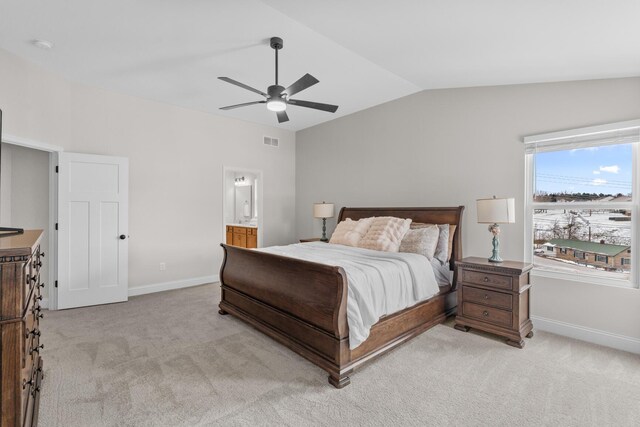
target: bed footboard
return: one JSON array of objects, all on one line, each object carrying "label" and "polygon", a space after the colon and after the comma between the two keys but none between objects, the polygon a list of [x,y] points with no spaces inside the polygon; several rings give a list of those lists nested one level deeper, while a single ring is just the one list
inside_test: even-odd
[{"label": "bed footboard", "polygon": [[246,321],[255,327],[331,373],[338,373],[340,366],[348,356],[348,326],[346,320],[347,286],[346,275],[342,267],[335,267],[222,244],[224,251],[224,259],[220,273],[222,298],[219,306],[221,314],[230,313]]}]

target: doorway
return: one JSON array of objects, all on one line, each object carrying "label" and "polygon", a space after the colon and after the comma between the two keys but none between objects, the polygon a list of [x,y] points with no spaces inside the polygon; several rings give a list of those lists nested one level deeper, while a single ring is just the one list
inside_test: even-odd
[{"label": "doorway", "polygon": [[239,167],[231,167],[223,166],[223,191],[222,216],[223,220],[222,227],[223,231],[222,236],[223,243],[249,248],[262,247],[263,243],[263,175],[261,170],[256,170]]},{"label": "doorway", "polygon": [[0,146],[0,175],[0,224],[9,227],[17,227],[27,229],[43,229],[43,235],[41,243],[41,251],[45,254],[47,262],[42,265],[41,276],[45,285],[42,293],[43,299],[40,304],[45,308],[55,307],[55,294],[53,290],[56,274],[56,235],[54,231],[56,202],[55,197],[55,186],[57,185],[55,177],[55,168],[59,147],[33,142],[3,134],[2,142]]}]

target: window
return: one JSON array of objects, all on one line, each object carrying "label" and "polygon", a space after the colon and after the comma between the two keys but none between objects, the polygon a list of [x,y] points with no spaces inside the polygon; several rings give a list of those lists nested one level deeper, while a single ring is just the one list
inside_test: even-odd
[{"label": "window", "polygon": [[[593,283],[614,284],[626,286],[637,286],[636,259],[630,255],[638,233],[634,224],[638,210],[638,186],[637,161],[640,136],[640,120],[534,136],[525,138],[527,193],[525,203],[527,248],[524,256],[534,263],[536,273]],[[551,246],[560,248],[557,254],[540,249]]]}]

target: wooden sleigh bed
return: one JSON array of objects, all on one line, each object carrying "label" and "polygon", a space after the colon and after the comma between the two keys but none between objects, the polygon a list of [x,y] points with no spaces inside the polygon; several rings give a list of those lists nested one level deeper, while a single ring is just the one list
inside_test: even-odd
[{"label": "wooden sleigh bed", "polygon": [[383,317],[371,328],[369,337],[355,349],[350,350],[347,317],[347,276],[342,268],[222,244],[224,251],[224,260],[220,272],[221,290],[220,315],[233,314],[330,373],[328,382],[339,389],[350,383],[350,375],[355,368],[379,356],[438,324],[455,311],[457,278],[454,263],[462,258],[461,230],[463,206],[449,208],[342,208],[337,221],[349,218],[353,220],[375,216],[392,216],[402,218],[411,218],[413,222],[457,225],[454,235],[450,269],[454,272],[452,286],[441,287],[438,295],[401,311]]}]

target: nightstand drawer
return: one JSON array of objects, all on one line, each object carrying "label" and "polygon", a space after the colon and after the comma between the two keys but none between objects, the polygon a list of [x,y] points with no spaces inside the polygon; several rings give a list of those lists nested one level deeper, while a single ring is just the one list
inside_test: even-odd
[{"label": "nightstand drawer", "polygon": [[467,302],[463,302],[463,315],[468,317],[477,319],[485,322],[507,327],[512,327],[512,312],[490,307]]},{"label": "nightstand drawer", "polygon": [[509,310],[513,309],[513,298],[511,294],[486,290],[464,285],[466,286],[462,286],[462,295],[463,301],[467,301]]},{"label": "nightstand drawer", "polygon": [[512,277],[495,274],[472,271],[464,269],[462,273],[462,281],[466,283],[476,284],[498,288],[512,290]]}]

